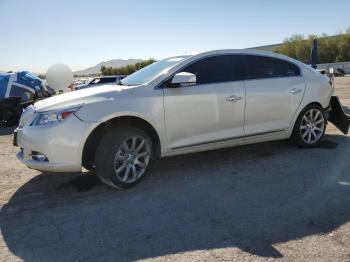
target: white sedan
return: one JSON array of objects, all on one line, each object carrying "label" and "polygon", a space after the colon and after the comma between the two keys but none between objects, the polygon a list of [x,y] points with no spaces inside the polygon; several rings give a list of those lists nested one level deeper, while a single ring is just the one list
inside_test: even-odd
[{"label": "white sedan", "polygon": [[[172,57],[159,61],[140,70],[124,79],[120,83],[82,90],[61,95],[38,102],[23,112],[13,143],[21,148],[17,156],[27,166],[38,170],[61,172],[81,171],[83,167],[89,170],[95,170],[100,179],[107,184],[119,188],[127,188],[139,182],[144,176],[152,158],[163,157],[273,140],[289,139],[295,144],[302,147],[316,146],[324,135],[328,117],[344,132],[348,132],[349,124],[336,97],[332,97],[333,89],[328,78],[306,65],[288,57],[268,52],[249,50],[220,50],[197,54]],[[337,109],[335,114],[331,108],[331,100]]]}]

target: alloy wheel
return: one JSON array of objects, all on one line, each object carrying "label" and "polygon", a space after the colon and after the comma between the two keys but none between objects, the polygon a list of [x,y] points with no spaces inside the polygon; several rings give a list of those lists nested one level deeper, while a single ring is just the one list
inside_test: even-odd
[{"label": "alloy wheel", "polygon": [[134,135],[124,140],[124,141],[119,147],[115,156],[114,163],[114,168],[115,174],[119,180],[125,183],[133,183],[142,176],[145,172],[149,163],[150,158],[151,154],[151,148],[150,144],[147,139],[139,135]]},{"label": "alloy wheel", "polygon": [[304,115],[301,121],[300,128],[300,133],[302,138],[305,143],[309,144],[313,144],[317,142],[322,136],[324,132],[325,122],[324,114],[318,109],[313,108],[313,109],[308,110]]}]

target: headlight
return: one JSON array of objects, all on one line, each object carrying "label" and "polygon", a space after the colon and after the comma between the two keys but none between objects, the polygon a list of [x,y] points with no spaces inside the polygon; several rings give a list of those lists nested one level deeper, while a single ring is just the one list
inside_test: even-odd
[{"label": "headlight", "polygon": [[56,110],[49,111],[38,113],[31,125],[34,126],[38,126],[51,125],[63,121],[75,112],[77,112],[82,106],[81,104],[80,106],[72,107]]}]

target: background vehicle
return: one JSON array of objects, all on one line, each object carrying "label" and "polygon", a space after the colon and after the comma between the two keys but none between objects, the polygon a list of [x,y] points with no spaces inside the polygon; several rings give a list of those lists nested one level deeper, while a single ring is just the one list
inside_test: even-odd
[{"label": "background vehicle", "polygon": [[318,72],[323,75],[327,75],[328,73],[329,72],[325,69],[317,69]]},{"label": "background vehicle", "polygon": [[112,83],[116,83],[126,77],[122,75],[117,75],[119,76],[112,76],[96,77],[90,80],[88,83],[74,86],[73,90],[77,90],[93,87],[100,85]]},{"label": "background vehicle", "polygon": [[343,69],[339,68],[337,69],[335,69],[334,72],[334,76],[338,77],[342,77],[345,76],[345,71]]},{"label": "background vehicle", "polygon": [[10,126],[15,125],[18,121],[23,108],[27,106],[37,100],[53,95],[56,92],[44,84],[43,81],[34,75],[27,71],[20,71],[22,72],[10,73],[4,73],[0,74],[0,127]]},{"label": "background vehicle", "polygon": [[124,79],[117,85],[109,85],[68,93],[39,102],[27,109],[22,115],[14,142],[22,148],[17,157],[30,168],[46,171],[80,171],[83,166],[88,169],[95,169],[100,179],[109,185],[120,188],[127,188],[139,182],[144,176],[152,158],[176,155],[273,140],[288,139],[300,147],[312,147],[317,145],[324,135],[328,117],[342,132],[347,133],[349,128],[349,120],[342,110],[338,98],[332,97],[333,89],[328,78],[310,67],[293,59],[274,53],[252,50],[219,50],[192,55],[176,56],[159,61],[140,70]]}]

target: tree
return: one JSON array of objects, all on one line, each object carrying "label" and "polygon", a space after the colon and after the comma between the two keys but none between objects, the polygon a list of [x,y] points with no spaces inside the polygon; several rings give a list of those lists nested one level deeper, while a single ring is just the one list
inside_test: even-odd
[{"label": "tree", "polygon": [[338,47],[339,51],[336,57],[336,62],[345,61],[350,61],[350,32],[342,37],[338,43]]},{"label": "tree", "polygon": [[136,64],[124,66],[123,67],[115,68],[103,66],[102,65],[100,70],[102,75],[106,76],[109,75],[129,75],[143,68],[144,67],[149,65],[155,62],[156,60],[151,58],[150,59],[139,62],[136,63]]},{"label": "tree", "polygon": [[345,34],[337,36],[330,37],[325,34],[319,36],[315,35],[309,35],[307,39],[302,35],[293,35],[290,37],[285,39],[282,45],[274,49],[275,52],[283,54],[296,59],[303,62],[308,63],[310,62],[309,59],[312,42],[313,39],[318,38],[318,63],[324,63],[341,62],[350,61],[350,33],[345,33]]}]

